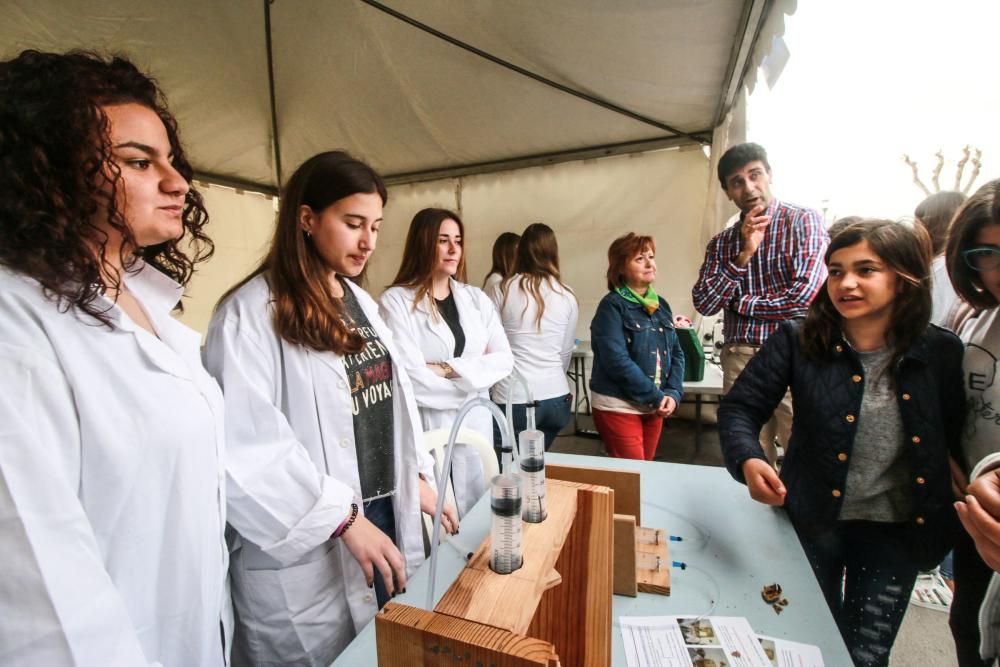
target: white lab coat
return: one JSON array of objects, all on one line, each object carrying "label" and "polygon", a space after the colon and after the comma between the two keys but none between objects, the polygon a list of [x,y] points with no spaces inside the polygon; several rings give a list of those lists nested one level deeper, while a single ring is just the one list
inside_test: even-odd
[{"label": "white lab coat", "polygon": [[159,339],[135,324],[125,313],[106,299],[111,328],[76,310],[63,311],[30,279],[0,267],[0,568],[0,665],[162,665],[166,667],[221,666],[225,661],[219,621],[232,620],[226,583],[228,552],[223,536],[225,523],[223,403],[218,386],[200,364],[198,335],[169,316],[182,291],[180,286],[151,267],[143,266],[139,274],[124,277],[158,333]]},{"label": "white lab coat", "polygon": [[[424,431],[452,427],[458,409],[473,395],[489,400],[489,387],[511,374],[514,362],[512,353],[495,307],[480,289],[451,279],[450,283],[465,338],[465,346],[460,357],[454,357],[455,337],[441,315],[433,314],[427,298],[414,307],[415,289],[402,287],[391,287],[382,294],[379,303],[381,315],[393,331],[405,358],[407,369],[414,386]],[[463,516],[487,489],[479,456],[472,448],[457,447],[453,456],[453,481],[459,513]],[[487,409],[481,408],[469,413],[462,426],[482,433],[489,443],[493,441],[492,418]],[[442,378],[426,367],[426,363],[446,361],[460,377],[453,379]]]},{"label": "white lab coat", "polygon": [[[378,611],[374,591],[367,587],[363,572],[342,541],[329,538],[350,512],[351,503],[362,504],[353,423],[353,404],[342,357],[330,352],[320,352],[282,340],[274,331],[270,289],[263,274],[248,281],[219,307],[210,324],[205,351],[206,365],[223,386],[228,423],[229,523],[240,534],[234,541],[231,571],[238,624],[233,654],[234,663],[327,666]],[[420,425],[412,390],[391,333],[379,316],[375,302],[362,289],[347,281],[392,358],[396,493],[393,498],[398,543],[409,576],[424,559],[418,471],[433,483],[432,459],[422,451]]]}]

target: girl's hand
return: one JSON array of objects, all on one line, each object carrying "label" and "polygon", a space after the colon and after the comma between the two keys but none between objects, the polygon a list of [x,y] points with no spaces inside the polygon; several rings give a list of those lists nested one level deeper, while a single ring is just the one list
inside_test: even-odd
[{"label": "girl's hand", "polygon": [[440,364],[429,362],[425,364],[427,368],[440,377],[445,378],[447,377],[447,372]]},{"label": "girl's hand", "polygon": [[[420,508],[422,512],[432,517],[435,515],[438,496],[432,487],[422,477],[420,480]],[[441,519],[441,525],[447,534],[457,534],[459,529],[459,523],[456,510],[454,506],[446,501],[443,508]]]},{"label": "girl's hand", "polygon": [[764,504],[774,506],[781,506],[785,503],[786,490],[774,468],[764,460],[752,458],[742,463],[742,471],[750,494],[753,499]]},{"label": "girl's hand", "polygon": [[656,411],[657,415],[664,418],[668,417],[673,413],[676,408],[676,402],[671,396],[664,396],[664,397]]},{"label": "girl's hand", "polygon": [[1000,571],[1000,472],[994,470],[981,476],[967,487],[968,494],[963,502],[956,502],[955,506],[962,524],[974,540],[977,550],[986,563],[996,571]]},{"label": "girl's hand", "polygon": [[354,522],[340,537],[348,550],[361,567],[369,588],[374,584],[374,570],[378,569],[389,594],[404,590],[406,585],[406,577],[405,562],[400,552],[387,535],[367,519],[359,515]]}]

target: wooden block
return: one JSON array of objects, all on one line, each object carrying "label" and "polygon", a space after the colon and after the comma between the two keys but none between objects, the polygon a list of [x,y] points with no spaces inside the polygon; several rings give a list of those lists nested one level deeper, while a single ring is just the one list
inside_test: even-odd
[{"label": "wooden block", "polygon": [[502,628],[518,634],[526,634],[539,602],[553,579],[552,571],[556,570],[565,579],[567,572],[556,565],[577,513],[578,490],[583,485],[547,479],[547,519],[540,524],[523,523],[523,566],[511,574],[502,575],[494,572],[489,567],[491,542],[489,537],[482,543],[464,569],[434,608],[437,612]]},{"label": "wooden block", "polygon": [[614,510],[615,514],[631,515],[635,517],[637,525],[641,525],[640,473],[634,471],[584,467],[553,464],[546,464],[546,479],[557,479],[593,485],[609,487],[615,491],[615,505]]},{"label": "wooden block", "polygon": [[553,643],[565,667],[605,667],[611,664],[611,633],[613,578],[613,520],[614,492],[605,486],[579,486],[576,518],[555,568],[563,575],[563,584],[547,591],[542,597],[527,635]]},{"label": "wooden block", "polygon": [[[637,527],[635,535],[635,550],[637,587],[640,592],[659,594],[670,596],[670,574],[671,562],[669,557],[668,538],[665,530],[641,527]],[[643,560],[649,560],[659,557],[660,570],[656,571],[644,566]],[[645,558],[642,554],[649,554]]]},{"label": "wooden block", "polygon": [[559,657],[550,643],[541,640],[516,635],[504,630],[400,604],[388,603],[375,619],[378,667],[452,667],[456,664],[474,665],[479,664],[500,667],[559,667]]},{"label": "wooden block", "polygon": [[636,524],[635,517],[628,515],[614,514],[614,552],[613,563],[614,577],[613,594],[633,597],[637,597],[636,542]]}]

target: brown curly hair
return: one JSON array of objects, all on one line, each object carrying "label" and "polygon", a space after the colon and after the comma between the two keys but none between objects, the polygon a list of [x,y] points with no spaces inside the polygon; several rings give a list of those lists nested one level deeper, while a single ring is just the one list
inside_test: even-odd
[{"label": "brown curly hair", "polygon": [[[44,292],[64,309],[77,308],[107,325],[110,321],[105,308],[97,301],[105,291],[118,291],[122,279],[116,264],[126,272],[136,270],[140,258],[184,286],[190,280],[196,264],[211,257],[214,245],[202,230],[209,218],[200,194],[192,188],[186,195],[182,217],[185,232],[183,237],[139,249],[117,200],[121,172],[112,158],[108,118],[101,107],[130,103],[143,105],[154,111],[163,122],[173,154],[173,166],[189,184],[194,174],[178,139],[177,125],[156,82],[122,56],[105,57],[80,50],[59,54],[28,50],[11,60],[0,62],[0,264],[37,280]],[[122,248],[108,248],[108,235],[95,224],[95,216],[104,215],[108,226],[122,234]],[[116,262],[107,259],[110,252],[121,253]]]}]

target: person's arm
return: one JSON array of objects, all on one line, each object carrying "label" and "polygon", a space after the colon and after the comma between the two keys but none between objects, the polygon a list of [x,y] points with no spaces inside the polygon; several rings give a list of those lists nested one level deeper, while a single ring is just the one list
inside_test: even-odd
[{"label": "person's arm", "polygon": [[792,247],[796,250],[793,259],[793,274],[791,282],[787,288],[776,293],[760,295],[746,294],[740,295],[731,302],[732,309],[745,316],[760,320],[784,321],[804,314],[810,303],[825,281],[827,274],[824,257],[828,241],[828,236],[817,213],[811,210],[806,210],[791,223]]},{"label": "person's arm", "polygon": [[82,415],[78,415],[71,388],[56,362],[30,349],[0,342],[0,377],[4,386],[0,392],[0,517],[4,517],[0,537],[3,566],[0,570],[0,617],[0,663],[15,665],[143,665],[148,664],[124,601],[106,569],[93,529],[79,498],[82,446],[78,425]]},{"label": "person's arm", "polygon": [[740,294],[739,281],[748,269],[738,266],[734,261],[735,253],[730,246],[737,241],[728,237],[733,233],[727,230],[715,236],[708,244],[703,263],[700,268],[698,278],[692,289],[692,300],[697,311],[703,315],[710,316],[717,313],[730,302],[737,300]]},{"label": "person's arm", "polygon": [[620,311],[612,305],[608,299],[602,299],[591,323],[591,342],[594,355],[594,363],[602,366],[610,378],[617,378],[619,386],[630,401],[656,409],[660,407],[664,394],[629,355],[626,344],[623,319]]},{"label": "person's arm", "polygon": [[420,348],[417,324],[417,314],[412,309],[412,303],[399,289],[390,289],[385,292],[379,301],[379,314],[393,334],[393,340],[402,357],[401,361],[413,386],[415,400],[419,407],[434,410],[456,410],[468,399],[469,390],[459,386],[452,380],[437,374],[426,366],[428,362]]},{"label": "person's arm", "polygon": [[470,356],[454,357],[445,361],[453,368],[457,375],[453,380],[457,386],[469,393],[485,391],[511,374],[514,366],[514,359],[496,307],[490,301],[482,291],[475,287],[467,286],[462,289],[470,291],[475,310],[468,319],[474,322],[473,326],[481,326],[487,336],[487,344],[482,354]]},{"label": "person's arm", "polygon": [[722,399],[718,412],[718,421],[720,442],[727,468],[735,480],[746,483],[743,472],[744,463],[751,459],[758,459],[767,464],[767,458],[759,442],[760,431],[768,421],[785,394],[791,380],[793,351],[796,345],[797,332],[790,324],[782,326],[768,338],[761,350],[751,359],[730,390]]},{"label": "person's arm", "polygon": [[572,354],[576,344],[576,330],[579,319],[579,308],[577,300],[573,295],[567,292],[564,296],[568,301],[570,306],[570,315],[564,333],[560,354],[560,358],[564,372],[568,371],[570,365],[572,360]]},{"label": "person's arm", "polygon": [[955,506],[962,524],[973,539],[980,555],[989,566],[1000,573],[1000,472],[996,467],[1000,462],[1000,456],[991,456],[989,461],[985,460],[975,467],[977,471],[983,471],[969,484],[964,501],[956,502]]},{"label": "person's arm", "polygon": [[[307,552],[327,540],[351,513],[351,506],[356,500],[350,486],[319,471],[276,403],[276,388],[281,386],[281,360],[273,341],[266,341],[262,331],[255,329],[255,320],[270,321],[267,313],[253,318],[241,317],[239,313],[220,311],[210,324],[204,352],[206,367],[222,387],[225,399],[228,521],[243,536],[253,542],[269,555],[286,565],[296,562]],[[329,401],[350,400],[346,389],[343,395],[326,397]]]},{"label": "person's arm", "polygon": [[667,386],[664,393],[675,401],[675,408],[680,405],[683,394],[683,385],[685,370],[685,357],[679,339],[675,330],[669,353],[671,361],[667,381]]}]

